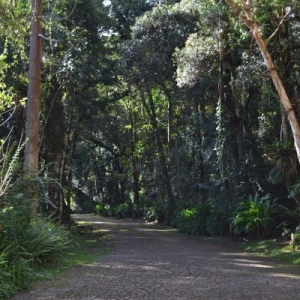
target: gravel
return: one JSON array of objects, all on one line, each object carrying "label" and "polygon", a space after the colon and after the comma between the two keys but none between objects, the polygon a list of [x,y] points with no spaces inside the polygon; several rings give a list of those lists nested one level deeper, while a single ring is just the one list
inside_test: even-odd
[{"label": "gravel", "polygon": [[234,249],[218,244],[210,243],[169,230],[164,230],[150,224],[112,219],[89,215],[76,215],[75,218],[89,221],[103,230],[105,241],[112,249],[112,253],[92,263],[66,271],[60,278],[42,283],[34,288],[16,295],[12,300],[44,300],[48,299],[89,300],[154,300],[164,299],[179,300],[208,299],[215,300],[219,299],[238,300],[254,299],[259,300],[269,300],[300,299],[300,267],[281,263],[255,255],[239,252]]}]

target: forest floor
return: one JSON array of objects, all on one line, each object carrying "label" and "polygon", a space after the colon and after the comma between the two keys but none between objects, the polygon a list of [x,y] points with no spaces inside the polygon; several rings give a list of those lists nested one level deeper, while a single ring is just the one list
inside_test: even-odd
[{"label": "forest floor", "polygon": [[240,252],[233,248],[225,245],[210,242],[180,234],[175,231],[151,224],[113,219],[90,215],[77,215],[73,217],[87,222],[95,228],[100,228],[105,242],[112,250],[110,254],[101,258],[93,263],[70,269],[58,278],[40,283],[30,290],[20,293],[12,299],[17,300],[60,300],[64,299],[71,300],[157,300],[161,299],[180,300],[207,299],[215,300],[220,299],[241,300],[252,299],[259,300],[276,299],[280,300],[289,299],[300,299],[300,267],[288,264],[280,263],[273,260],[247,253]]}]

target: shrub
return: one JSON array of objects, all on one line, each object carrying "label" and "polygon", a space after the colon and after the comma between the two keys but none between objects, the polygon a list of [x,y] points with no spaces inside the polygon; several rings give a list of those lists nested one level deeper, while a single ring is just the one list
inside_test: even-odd
[{"label": "shrub", "polygon": [[42,219],[40,218],[31,223],[30,227],[25,231],[21,245],[25,252],[32,261],[32,265],[44,265],[55,260],[59,256],[63,255],[64,251],[68,248],[70,241],[70,235],[68,231],[66,231],[64,227],[58,225],[51,222],[47,219]]},{"label": "shrub", "polygon": [[279,214],[281,221],[279,225],[276,227],[281,228],[282,228],[282,236],[290,236],[291,233],[295,233],[296,229],[299,226],[300,222],[300,213],[299,209],[292,209],[279,205],[278,208]]},{"label": "shrub", "polygon": [[205,203],[198,206],[177,211],[173,225],[178,228],[180,232],[184,232],[193,235],[208,235],[208,233],[206,227],[206,220],[210,213],[211,213],[212,207],[209,203]]},{"label": "shrub", "polygon": [[227,231],[228,231],[230,215],[228,210],[221,210],[219,207],[213,206],[210,212],[206,218],[205,223],[207,233],[211,236],[224,236],[226,232]]},{"label": "shrub", "polygon": [[62,254],[67,247],[70,240],[68,232],[63,228],[52,223],[47,219],[40,218],[30,221],[31,200],[28,180],[22,178],[17,181],[15,180],[6,190],[1,199],[0,218],[0,298],[5,298],[12,294],[18,290],[27,287],[31,284],[33,279],[37,277],[38,273],[34,268],[39,265],[44,265],[55,260],[57,256]]},{"label": "shrub", "polygon": [[36,274],[30,266],[30,261],[19,257],[20,252],[17,245],[12,244],[5,248],[6,249],[1,249],[0,254],[0,299],[4,299],[21,289],[28,287],[34,278]]},{"label": "shrub", "polygon": [[121,219],[127,218],[131,218],[132,217],[132,213],[133,207],[132,203],[126,202],[124,203],[122,203],[116,206],[114,210],[114,216]]},{"label": "shrub", "polygon": [[268,196],[260,198],[257,193],[254,197],[250,197],[246,200],[241,202],[237,205],[236,209],[233,214],[232,223],[234,227],[234,232],[239,235],[246,234],[256,238],[263,238],[266,234],[269,225],[272,220],[272,216],[277,210],[276,205],[270,201]]},{"label": "shrub", "polygon": [[[64,228],[51,223],[47,220],[41,219],[37,219],[28,225],[20,235],[19,225],[12,226],[9,231],[9,236],[5,236],[5,232],[1,232],[3,239],[1,239],[0,248],[0,299],[5,298],[19,290],[27,287],[31,284],[33,279],[37,278],[39,275],[34,268],[37,266],[46,264],[55,261],[58,255],[62,255],[65,249],[67,248],[70,241],[69,233]],[[17,218],[14,223],[18,223]],[[16,227],[16,231],[12,230]],[[13,241],[10,237],[14,237]]]},{"label": "shrub", "polygon": [[143,218],[145,214],[146,208],[143,203],[139,203],[137,204],[133,204],[129,207],[131,207],[131,215],[130,217],[134,219],[141,219]]},{"label": "shrub", "polygon": [[100,203],[99,203],[95,206],[96,214],[106,217],[109,216],[109,206],[104,205]]},{"label": "shrub", "polygon": [[22,194],[18,194],[14,196],[11,196],[10,199],[6,199],[6,205],[0,211],[0,249],[4,244],[4,246],[9,244],[12,242],[17,242],[21,240],[24,233],[29,226],[30,202],[26,197],[22,200]]},{"label": "shrub", "polygon": [[150,207],[146,207],[144,214],[144,217],[147,222],[152,222],[158,220],[159,216],[158,217],[158,212],[154,206],[148,206]]},{"label": "shrub", "polygon": [[165,219],[165,209],[162,204],[145,201],[140,201],[139,203],[135,204],[136,203],[126,202],[118,205],[112,209],[110,209],[111,214],[109,214],[121,219],[127,218],[138,219],[143,219],[149,222],[153,222],[153,221],[157,220],[162,223]]}]

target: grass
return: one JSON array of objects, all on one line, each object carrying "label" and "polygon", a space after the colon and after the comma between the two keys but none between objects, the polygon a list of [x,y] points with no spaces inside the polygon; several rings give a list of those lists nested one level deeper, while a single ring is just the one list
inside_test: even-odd
[{"label": "grass", "polygon": [[100,232],[90,232],[90,230],[82,230],[75,229],[72,234],[73,238],[70,249],[66,255],[63,259],[66,266],[79,266],[85,264],[90,263],[94,261],[102,256],[109,254],[109,249],[102,240]]},{"label": "grass", "polygon": [[93,228],[88,222],[78,222],[71,230],[72,240],[69,248],[63,256],[58,258],[56,262],[51,265],[44,267],[38,272],[42,274],[41,278],[48,278],[46,279],[57,277],[65,271],[73,267],[79,266],[91,263],[103,256],[109,254],[110,248],[104,243],[101,231]]},{"label": "grass", "polygon": [[294,252],[292,251],[292,247],[287,239],[279,238],[273,239],[257,240],[235,239],[231,239],[220,237],[200,237],[200,239],[214,243],[216,243],[233,248],[234,248],[247,253],[251,253],[266,257],[272,258],[282,262],[287,262],[296,265],[300,265],[300,242],[296,247],[296,251]]},{"label": "grass", "polygon": [[[46,264],[41,264],[40,267],[36,266],[28,272],[27,276],[28,282],[23,286],[19,286],[11,285],[6,282],[2,285],[0,280],[0,299],[6,299],[24,288],[28,288],[28,285],[33,288],[38,288],[44,285],[46,281],[54,279],[67,273],[66,271],[75,267],[87,264],[91,264],[101,257],[108,254],[111,250],[110,247],[105,244],[103,236],[103,231],[98,227],[92,225],[94,224],[87,222],[77,222],[76,225],[71,228],[71,242],[67,245],[69,246],[63,253],[58,256],[55,256],[55,261],[51,263],[48,260]],[[2,275],[6,273],[2,273]]]},{"label": "grass", "polygon": [[245,252],[256,253],[260,255],[265,255],[263,256],[274,258],[278,260],[288,262],[294,264],[300,264],[300,245],[297,246],[295,252],[292,251],[292,247],[289,242],[280,238],[281,239],[272,239],[257,241],[251,241],[243,244],[243,249]]}]

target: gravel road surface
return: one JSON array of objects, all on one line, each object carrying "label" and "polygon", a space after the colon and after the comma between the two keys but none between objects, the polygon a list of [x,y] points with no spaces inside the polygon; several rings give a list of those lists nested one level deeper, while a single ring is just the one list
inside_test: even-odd
[{"label": "gravel road surface", "polygon": [[60,300],[64,299],[71,300],[162,300],[166,299],[175,300],[212,299],[244,300],[248,299],[263,300],[272,299],[276,300],[293,299],[300,299],[300,267],[279,263],[273,260],[239,252],[229,247],[207,242],[168,230],[160,229],[150,224],[105,218],[91,215],[75,215],[74,218],[89,221],[103,230],[105,242],[112,248],[112,252],[91,264],[86,265],[69,270],[60,278],[43,283],[40,287],[18,294],[13,300]]}]

